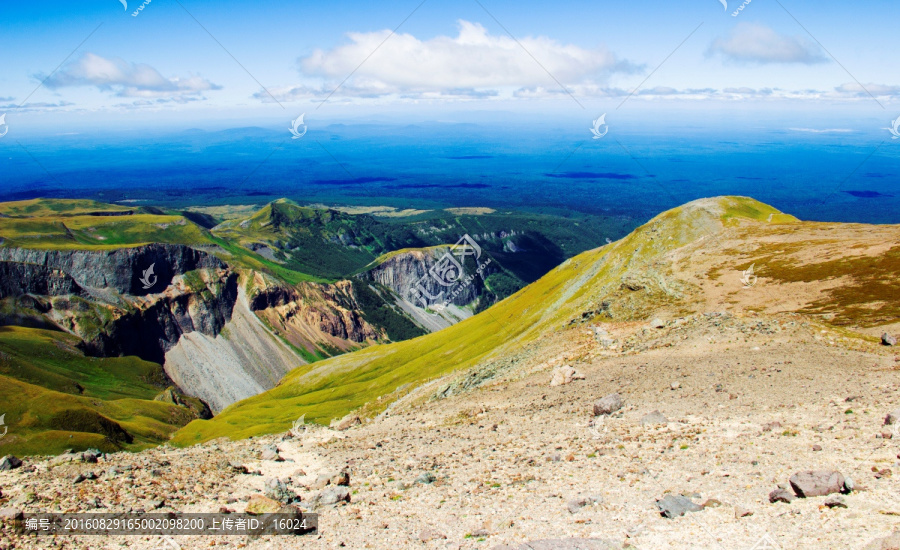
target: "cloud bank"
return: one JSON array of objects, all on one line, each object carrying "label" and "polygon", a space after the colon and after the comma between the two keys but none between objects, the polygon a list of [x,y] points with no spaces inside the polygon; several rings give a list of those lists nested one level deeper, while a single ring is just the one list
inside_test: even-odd
[{"label": "cloud bank", "polygon": [[784,64],[803,64],[810,65],[829,61],[819,47],[805,38],[783,35],[764,25],[749,23],[738,23],[726,37],[715,39],[709,48],[709,54],[718,54],[729,60],[744,63],[769,64],[777,63]]},{"label": "cloud bank", "polygon": [[[105,58],[92,53],[85,53],[78,59],[66,65],[47,79],[44,85],[51,89],[82,86],[92,86],[104,91],[114,91],[118,97],[153,98],[171,98],[198,95],[208,91],[222,88],[199,76],[166,78],[151,66],[139,63],[130,63],[118,58]],[[42,80],[46,77],[35,75]]]},{"label": "cloud bank", "polygon": [[[302,77],[322,80],[322,85],[302,85],[272,90],[276,97],[290,100],[329,93],[344,79],[353,74],[340,89],[340,96],[379,97],[389,95],[422,98],[480,98],[500,96],[501,91],[542,87],[559,87],[554,79],[567,86],[603,82],[612,74],[618,72],[630,73],[640,70],[635,65],[620,59],[605,47],[589,49],[562,43],[547,37],[527,37],[517,41],[505,35],[491,35],[481,24],[460,20],[457,37],[439,36],[424,40],[409,34],[392,34],[389,30],[347,33],[349,42],[329,50],[317,49],[299,61]],[[255,96],[263,100],[269,95],[263,92]]]}]

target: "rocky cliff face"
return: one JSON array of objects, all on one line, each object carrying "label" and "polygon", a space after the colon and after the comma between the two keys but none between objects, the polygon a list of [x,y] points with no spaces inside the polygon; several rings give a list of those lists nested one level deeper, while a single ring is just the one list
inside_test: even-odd
[{"label": "rocky cliff face", "polygon": [[369,324],[361,315],[350,282],[344,281],[333,284],[321,284],[305,283],[290,287],[275,285],[269,277],[255,272],[252,285],[255,289],[248,306],[273,329],[275,333],[297,347],[313,352],[321,344],[344,351],[355,344],[370,343],[385,336]]},{"label": "rocky cliff face", "polygon": [[83,296],[87,294],[78,283],[64,271],[42,265],[21,263],[8,261],[0,261],[0,298],[15,297],[31,294],[50,296],[72,295]]},{"label": "rocky cliff face", "polygon": [[[166,373],[184,393],[205,400],[216,413],[233,402],[274,387],[289,370],[306,363],[284,340],[315,355],[325,355],[372,342],[383,336],[363,319],[357,310],[351,284],[347,282],[327,286],[308,282],[293,287],[255,272],[239,273],[208,252],[185,246],[153,244],[139,247],[100,251],[0,248],[0,323],[62,329],[82,338],[84,352],[97,356],[135,356],[164,365]],[[243,293],[250,288],[251,299]]]},{"label": "rocky cliff face", "polygon": [[[200,269],[225,269],[225,263],[207,252],[181,245],[152,244],[144,246],[103,251],[77,250],[53,250],[0,247],[0,261],[14,262],[22,264],[34,264],[61,271],[67,274],[81,286],[101,291],[107,289],[120,293],[136,296],[143,296],[165,289],[177,275]],[[149,286],[141,280],[145,271],[152,266],[154,267],[151,279],[155,283]]]},{"label": "rocky cliff face", "polygon": [[[359,275],[362,279],[376,283],[391,290],[395,304],[412,316],[419,325],[432,332],[449,326],[472,315],[472,311],[482,299],[491,299],[482,277],[476,274],[477,267],[467,266],[466,275],[471,276],[471,281],[448,285],[442,284],[438,277],[432,274],[433,269],[449,252],[448,246],[401,252]],[[488,264],[484,271],[485,276],[493,271],[494,267]],[[483,265],[489,259],[482,256],[479,260]]]}]

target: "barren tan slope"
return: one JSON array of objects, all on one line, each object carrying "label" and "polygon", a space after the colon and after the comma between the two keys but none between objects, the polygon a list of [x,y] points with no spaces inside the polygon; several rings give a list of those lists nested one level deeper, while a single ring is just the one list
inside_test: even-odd
[{"label": "barren tan slope", "polygon": [[[465,374],[441,394],[450,395],[479,385],[541,353],[542,343],[553,334],[604,323],[647,321],[657,316],[666,319],[710,311],[729,311],[738,315],[754,311],[763,313],[796,312],[821,315],[824,321],[874,334],[896,322],[900,246],[887,248],[883,243],[900,243],[900,227],[811,223],[801,222],[753,199],[742,197],[719,197],[695,201],[661,214],[622,240],[570,259],[538,281],[486,311],[443,331],[405,342],[371,348],[316,364],[313,368],[291,373],[274,389],[231,406],[211,421],[195,421],[177,434],[177,443],[195,443],[223,435],[242,437],[284,430],[302,414],[323,424],[359,408],[364,416],[378,413],[402,395],[454,372]],[[740,282],[743,274],[752,264],[759,278],[750,289]]]}]

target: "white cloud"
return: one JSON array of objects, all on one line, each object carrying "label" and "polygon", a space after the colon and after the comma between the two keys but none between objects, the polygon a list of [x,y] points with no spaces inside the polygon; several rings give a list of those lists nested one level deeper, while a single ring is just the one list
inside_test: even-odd
[{"label": "white cloud", "polygon": [[874,96],[900,96],[900,86],[885,85],[870,83],[863,86],[855,82],[844,84],[835,88],[835,91],[840,94],[857,97],[870,97],[869,93]]},{"label": "white cloud", "polygon": [[772,63],[788,63],[811,64],[828,62],[818,46],[803,37],[794,37],[779,34],[771,28],[759,24],[745,23],[739,23],[731,31],[727,37],[715,39],[709,48],[709,53],[722,55],[726,58],[737,62],[767,64]]},{"label": "white cloud", "polygon": [[[409,98],[438,98],[477,99],[500,96],[500,92],[532,87],[558,87],[553,78],[567,86],[604,82],[613,72],[635,72],[639,69],[628,62],[620,60],[606,48],[587,49],[540,36],[523,38],[518,42],[504,35],[491,35],[482,25],[460,20],[457,37],[441,36],[422,40],[410,34],[390,34],[389,30],[347,33],[349,42],[329,50],[317,49],[299,60],[301,73],[304,77],[322,80],[325,84],[312,86],[308,84],[270,90],[277,98],[289,100],[328,95],[347,75],[354,74],[341,88],[338,95],[350,97],[378,97],[393,95]],[[259,99],[271,100],[266,91],[254,95]]]},{"label": "white cloud", "polygon": [[[94,86],[103,91],[115,91],[118,97],[165,98],[174,98],[201,94],[206,91],[222,89],[217,85],[198,76],[165,78],[154,68],[145,64],[127,62],[119,58],[105,58],[92,53],[86,53],[78,59],[68,64],[46,80],[45,85],[51,89],[80,86]],[[37,75],[38,79],[43,79],[42,75]]]}]

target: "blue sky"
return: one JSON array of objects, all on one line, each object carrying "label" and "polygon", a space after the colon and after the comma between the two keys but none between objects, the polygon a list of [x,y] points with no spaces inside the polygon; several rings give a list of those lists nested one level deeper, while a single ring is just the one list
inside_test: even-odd
[{"label": "blue sky", "polygon": [[[237,125],[280,126],[306,111],[308,121],[482,120],[486,117],[552,116],[566,120],[591,120],[602,112],[662,121],[701,116],[716,120],[723,113],[750,118],[789,116],[812,131],[844,130],[846,126],[886,124],[900,115],[900,58],[897,54],[895,22],[900,20],[900,5],[896,1],[872,0],[864,5],[838,1],[753,0],[734,16],[742,2],[727,0],[727,12],[718,0],[682,0],[677,2],[581,1],[554,3],[531,1],[419,0],[384,3],[343,1],[313,2],[154,0],[133,16],[141,1],[129,0],[127,12],[119,0],[92,0],[85,2],[4,3],[0,9],[5,41],[0,57],[0,110],[13,132],[52,132],[70,126],[80,129],[186,127],[221,128]],[[622,101],[640,84],[639,92],[622,106]],[[322,105],[322,100],[343,81],[343,85]],[[381,42],[405,19],[397,34]]]}]

